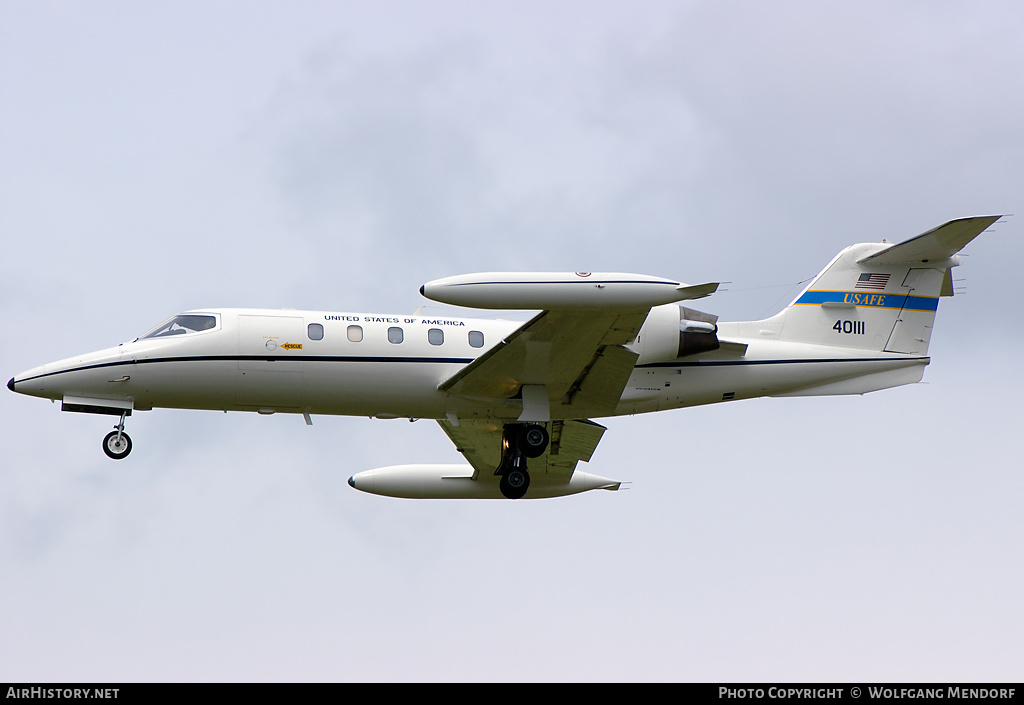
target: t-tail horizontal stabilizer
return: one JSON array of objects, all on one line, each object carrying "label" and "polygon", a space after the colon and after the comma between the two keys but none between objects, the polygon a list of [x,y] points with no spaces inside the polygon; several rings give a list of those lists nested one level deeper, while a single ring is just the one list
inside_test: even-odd
[{"label": "t-tail horizontal stabilizer", "polygon": [[863,257],[856,262],[860,265],[874,265],[925,264],[945,260],[956,254],[971,241],[1001,218],[1001,215],[963,218],[951,221],[915,237]]},{"label": "t-tail horizontal stabilizer", "polygon": [[951,268],[960,264],[957,254],[963,247],[998,220],[1002,216],[983,216],[954,220],[898,244],[864,243],[847,247],[822,271],[788,307],[775,316],[759,323],[760,328],[782,341],[837,347],[855,351],[900,354],[919,357],[924,365],[940,296],[952,295]]}]

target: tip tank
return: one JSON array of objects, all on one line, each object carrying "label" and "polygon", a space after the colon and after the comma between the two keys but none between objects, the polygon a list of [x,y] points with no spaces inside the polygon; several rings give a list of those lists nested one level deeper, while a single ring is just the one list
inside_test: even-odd
[{"label": "tip tank", "polygon": [[[431,498],[438,499],[504,499],[499,487],[499,478],[489,473],[476,473],[471,465],[399,465],[364,471],[349,478],[348,484],[357,490],[384,496],[415,499]],[[620,482],[576,470],[570,478],[554,475],[534,475],[525,499],[565,496],[596,489],[619,490]]]},{"label": "tip tank", "polygon": [[645,275],[618,273],[489,272],[461,275],[434,280],[423,285],[420,289],[421,294],[432,300],[452,305],[485,309],[522,309],[539,310],[575,308],[646,308],[709,295],[717,288],[717,284],[707,284],[691,287],[676,281]]}]

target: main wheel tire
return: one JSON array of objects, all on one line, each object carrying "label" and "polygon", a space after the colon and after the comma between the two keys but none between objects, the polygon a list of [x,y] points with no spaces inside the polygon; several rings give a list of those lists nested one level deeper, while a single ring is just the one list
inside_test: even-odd
[{"label": "main wheel tire", "polygon": [[118,441],[118,431],[115,430],[107,434],[103,440],[103,450],[108,457],[115,460],[119,460],[125,458],[130,452],[132,448],[132,443],[130,438],[123,430],[120,434],[120,441]]},{"label": "main wheel tire", "polygon": [[523,470],[512,468],[502,475],[499,485],[501,491],[504,496],[509,499],[521,499],[526,493],[530,484],[530,478],[529,473]]},{"label": "main wheel tire", "polygon": [[529,458],[536,458],[543,454],[546,450],[549,442],[549,434],[543,426],[539,425],[528,425],[522,431],[520,435],[520,446],[524,454]]}]

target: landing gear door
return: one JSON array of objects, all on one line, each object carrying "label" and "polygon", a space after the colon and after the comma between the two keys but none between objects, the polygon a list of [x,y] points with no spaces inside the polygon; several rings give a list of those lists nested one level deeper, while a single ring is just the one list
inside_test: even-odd
[{"label": "landing gear door", "polygon": [[238,320],[239,342],[239,370],[240,380],[237,402],[240,406],[269,411],[297,409],[301,400],[303,367],[302,357],[305,338],[302,317],[283,315],[278,316],[240,314]]}]

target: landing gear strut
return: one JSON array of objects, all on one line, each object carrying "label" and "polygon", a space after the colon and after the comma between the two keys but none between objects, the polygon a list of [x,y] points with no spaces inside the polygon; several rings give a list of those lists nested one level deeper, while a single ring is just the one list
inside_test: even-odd
[{"label": "landing gear strut", "polygon": [[548,447],[549,435],[543,426],[535,424],[509,424],[505,426],[502,438],[502,459],[494,474],[500,475],[499,488],[503,496],[509,499],[518,499],[524,496],[530,486],[530,478],[527,466],[527,459],[540,457]]},{"label": "landing gear strut", "polygon": [[119,424],[114,427],[114,430],[106,435],[103,440],[103,449],[105,453],[109,458],[117,460],[123,459],[130,453],[132,446],[131,438],[124,431],[124,424],[127,413],[122,413],[120,419]]}]

